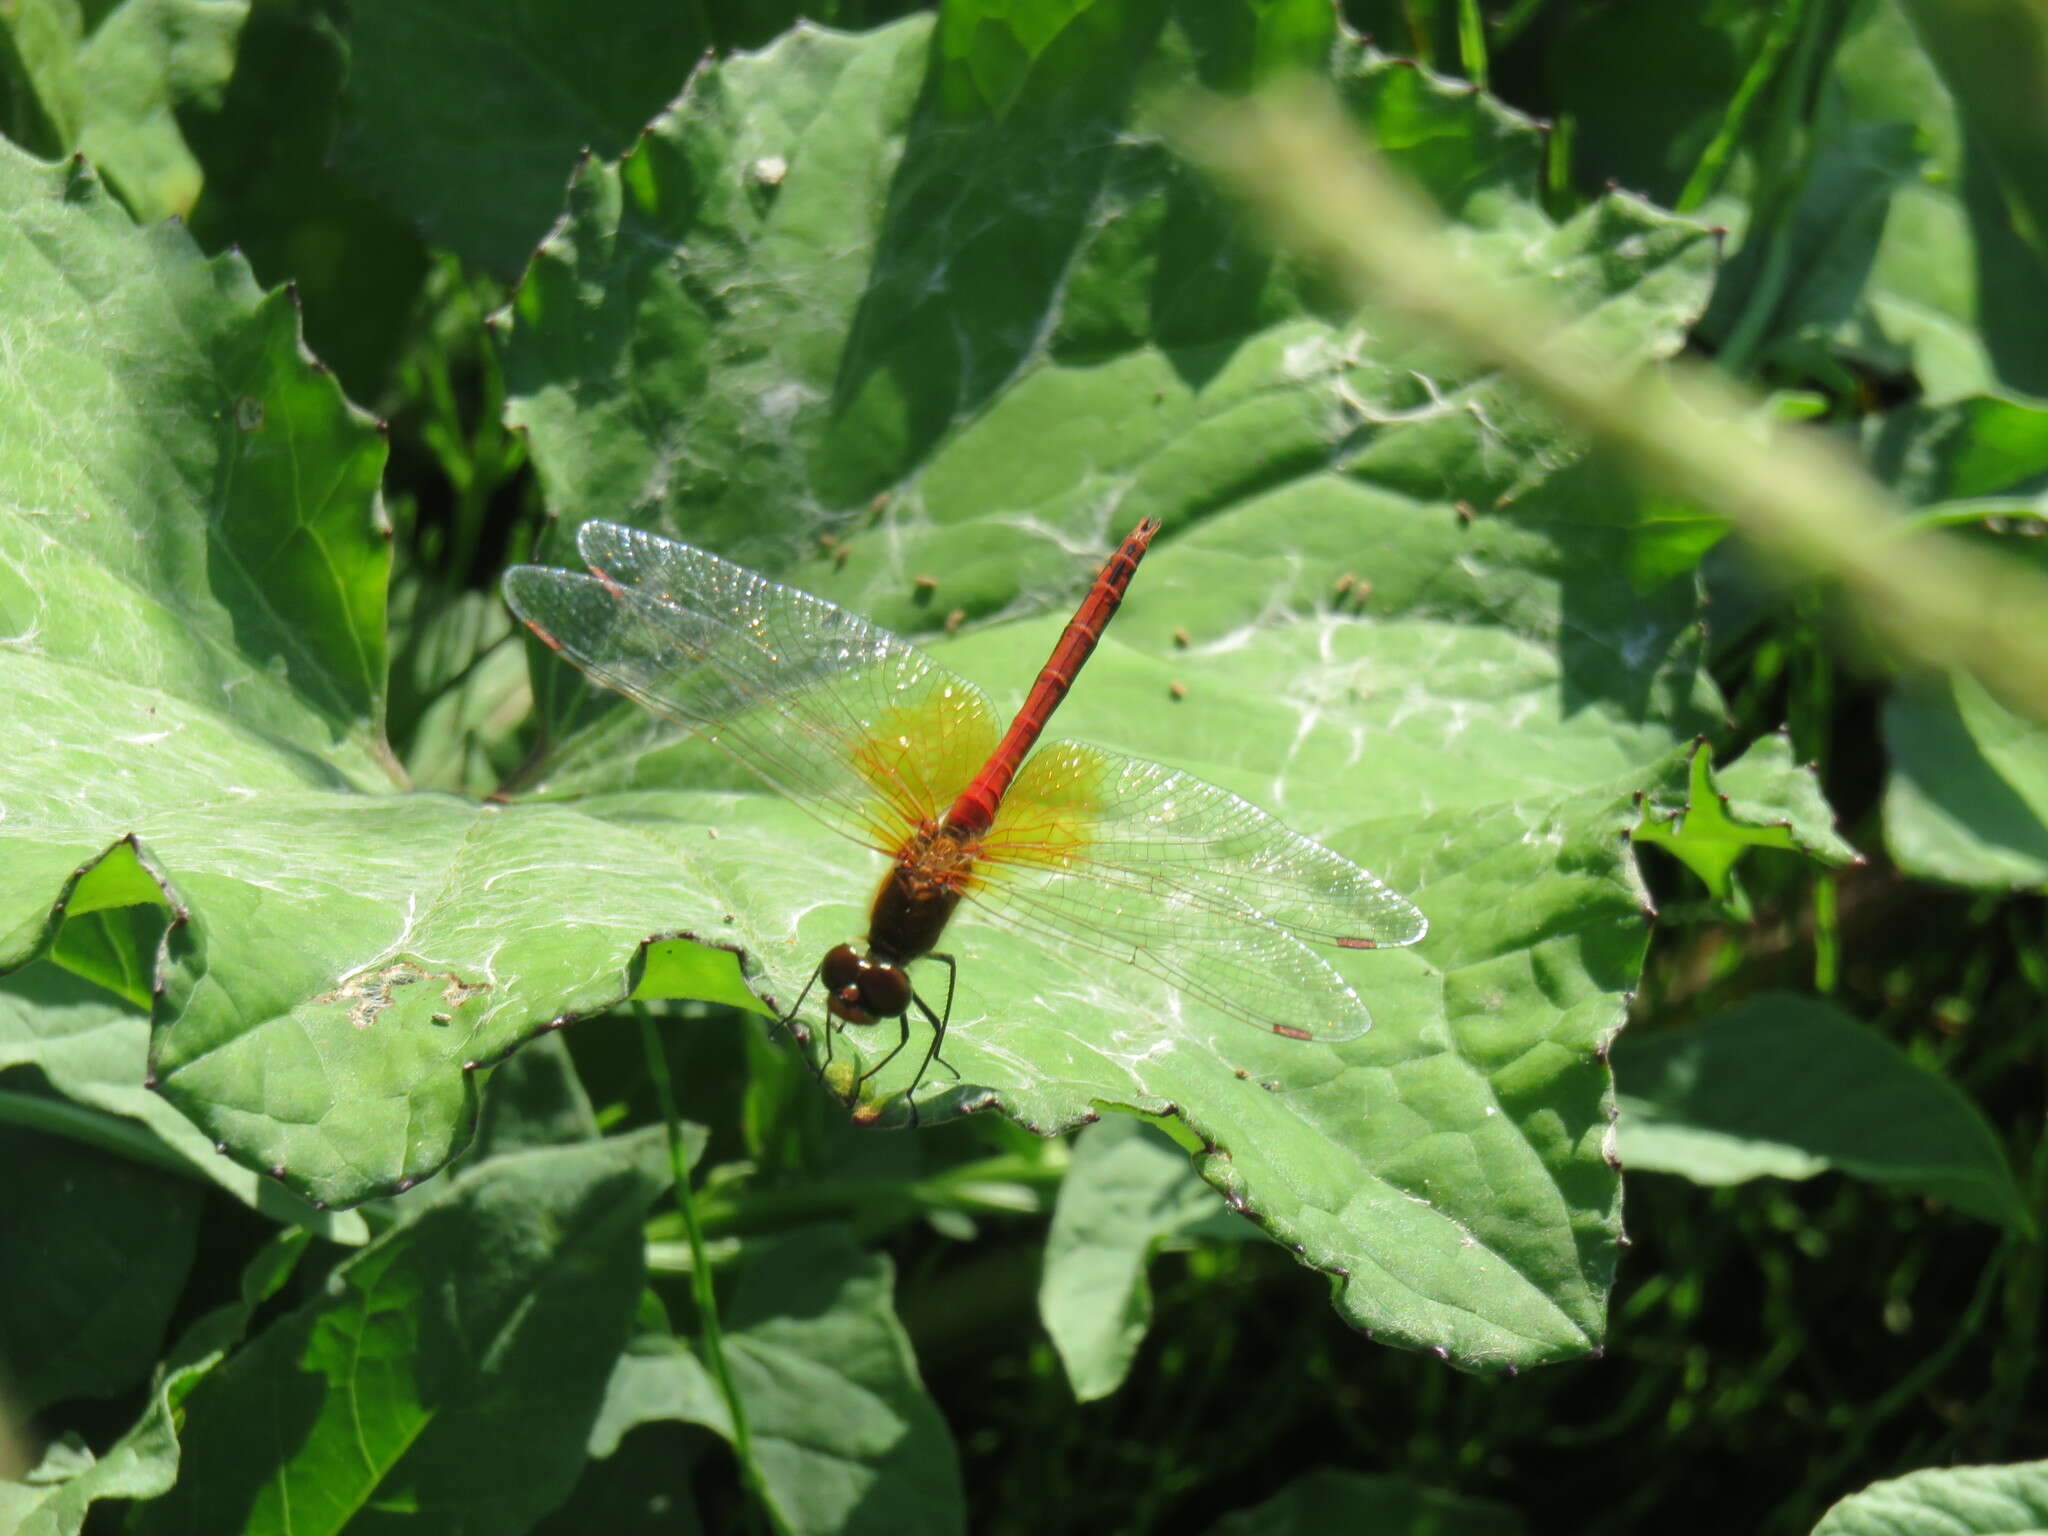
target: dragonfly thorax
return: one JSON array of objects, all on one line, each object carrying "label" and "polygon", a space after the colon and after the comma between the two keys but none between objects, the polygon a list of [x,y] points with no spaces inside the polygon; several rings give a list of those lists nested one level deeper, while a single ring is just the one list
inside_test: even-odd
[{"label": "dragonfly thorax", "polygon": [[969,880],[979,844],[947,826],[928,823],[921,826],[901,850],[879,886],[871,907],[868,940],[871,958],[900,967],[933,951]]}]

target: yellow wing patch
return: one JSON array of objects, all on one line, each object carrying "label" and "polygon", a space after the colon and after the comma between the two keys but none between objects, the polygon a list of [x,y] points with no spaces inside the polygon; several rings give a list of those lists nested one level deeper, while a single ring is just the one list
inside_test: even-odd
[{"label": "yellow wing patch", "polygon": [[1044,744],[1024,765],[1004,799],[982,845],[985,856],[1040,868],[1062,868],[1092,845],[1102,814],[1105,790],[1113,767],[1100,750],[1068,740]]},{"label": "yellow wing patch", "polygon": [[934,677],[864,724],[853,754],[853,764],[861,779],[900,817],[906,830],[938,820],[994,750],[999,735],[984,695],[949,678]]}]

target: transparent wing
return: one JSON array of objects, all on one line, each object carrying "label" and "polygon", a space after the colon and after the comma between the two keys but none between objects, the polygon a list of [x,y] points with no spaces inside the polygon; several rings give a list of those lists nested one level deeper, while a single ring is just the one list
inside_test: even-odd
[{"label": "transparent wing", "polygon": [[1123,958],[1240,1019],[1300,1038],[1344,1040],[1370,1028],[1370,1012],[1352,988],[1306,942],[1367,949],[1413,944],[1427,931],[1422,913],[1354,862],[1298,833],[1234,794],[1178,770],[1071,742],[1053,742],[1026,762],[986,836],[970,897],[1016,923]]},{"label": "transparent wing", "polygon": [[593,575],[522,565],[507,573],[504,591],[514,611],[543,640],[596,680],[717,743],[772,787],[848,837],[892,854],[919,821],[939,817],[996,745],[997,729],[986,696],[910,644],[830,602],[773,581],[695,547],[618,525],[591,521],[578,534],[578,546]]}]

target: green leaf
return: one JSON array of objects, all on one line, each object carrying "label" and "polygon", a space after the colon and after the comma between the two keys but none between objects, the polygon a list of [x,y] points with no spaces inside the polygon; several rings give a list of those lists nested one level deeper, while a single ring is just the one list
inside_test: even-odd
[{"label": "green leaf", "polygon": [[640,1000],[673,999],[696,999],[719,1003],[769,1017],[776,1017],[746,986],[736,954],[684,939],[659,939],[645,946],[639,958],[631,995]]},{"label": "green leaf", "polygon": [[2012,229],[2038,258],[2048,258],[2048,139],[2037,108],[2048,85],[2048,21],[2036,6],[2002,3],[1955,6],[1903,0],[1917,34],[1953,95],[1966,135],[1996,177],[2009,206]]},{"label": "green leaf", "polygon": [[49,1447],[42,1463],[18,1482],[0,1481],[0,1527],[18,1536],[79,1536],[92,1504],[102,1499],[154,1499],[173,1487],[180,1471],[179,1410],[187,1394],[222,1361],[243,1336],[256,1309],[275,1294],[291,1274],[307,1245],[307,1233],[301,1229],[281,1233],[258,1251],[242,1272],[239,1300],[214,1309],[193,1324],[158,1370],[141,1417],[103,1456],[97,1457],[75,1436],[66,1436]]},{"label": "green leaf", "polygon": [[[1340,959],[1380,1022],[1353,1046],[1303,1046],[1200,1013],[1133,971],[962,916],[960,987],[945,1055],[962,1076],[924,1084],[921,1117],[995,1105],[1040,1131],[1078,1125],[1104,1104],[1187,1120],[1208,1179],[1339,1285],[1349,1321],[1476,1366],[1567,1357],[1599,1337],[1617,1213],[1599,1054],[1641,964],[1644,899],[1622,838],[1630,802],[1719,711],[1701,674],[1690,581],[1639,591],[1628,575],[1638,507],[1502,382],[1410,340],[1381,317],[1326,314],[1315,282],[1262,251],[1203,182],[1161,150],[1131,88],[1180,67],[1144,21],[1100,5],[1057,36],[966,6],[855,38],[800,30],[764,52],[709,64],[620,165],[591,165],[514,300],[507,362],[512,408],[555,509],[661,526],[914,635],[1005,705],[1015,702],[1113,538],[1147,512],[1168,524],[1054,730],[1191,768],[1359,859],[1419,903],[1433,925],[1422,950]],[[1328,58],[1357,115],[1482,241],[1644,362],[1670,352],[1701,300],[1712,254],[1704,231],[1617,195],[1554,227],[1534,202],[1539,136],[1493,102],[1336,40]],[[635,843],[688,785],[727,788],[711,849],[746,842],[755,906],[717,891],[676,902],[676,921],[698,935],[731,912],[764,996],[787,1005],[827,949],[861,933],[878,863],[824,837],[717,754],[630,712],[593,716],[560,664],[535,648],[543,717],[567,743],[544,786]],[[903,1052],[860,1112],[900,1122],[919,1049]],[[1253,68],[1236,42],[1203,37],[1203,72]],[[834,1047],[871,1063],[896,1040],[888,1029]]]},{"label": "green leaf", "polygon": [[1725,538],[1731,527],[1725,519],[1685,502],[1668,498],[1651,498],[1645,506],[1630,553],[1630,575],[1639,590],[1649,592],[1693,570]]},{"label": "green leaf", "polygon": [[6,941],[17,904],[47,892],[114,842],[146,805],[387,779],[377,762],[388,551],[368,513],[383,460],[381,441],[299,351],[292,305],[281,295],[260,295],[235,259],[204,261],[175,228],[143,233],[77,168],[45,168],[0,148],[0,201],[11,214],[0,241],[0,289],[21,339],[0,370],[0,619],[10,658],[3,680],[10,716],[42,725],[11,763],[10,858],[0,870],[0,965],[19,960]]},{"label": "green leaf", "polygon": [[76,50],[84,25],[76,0],[18,0],[0,20],[0,133],[31,152],[53,159],[65,154],[76,142],[78,123],[86,111],[76,67]]},{"label": "green leaf", "polygon": [[190,212],[203,184],[203,173],[185,139],[177,114],[216,105],[235,66],[238,41],[250,0],[114,0],[84,9],[74,0],[17,0],[0,19],[0,132],[34,152],[51,158],[82,152],[115,187],[140,222],[151,223]]},{"label": "green leaf", "polygon": [[[468,1074],[553,1023],[621,1000],[643,941],[677,932],[677,867],[721,894],[708,931],[751,887],[743,847],[657,847],[650,829],[617,858],[593,855],[616,834],[559,807],[497,809],[445,795],[396,795],[381,728],[388,546],[375,507],[382,441],[299,349],[290,302],[257,292],[237,259],[203,260],[177,229],[142,232],[79,170],[41,167],[0,146],[0,283],[13,339],[0,375],[0,714],[24,723],[0,766],[0,968],[57,945],[56,957],[131,992],[151,983],[155,1085],[201,1135],[312,1199],[342,1205],[425,1178],[466,1141],[476,1106]],[[167,908],[173,922],[160,958],[149,926],[74,933],[78,917],[143,901]],[[584,913],[601,910],[609,959],[594,967]],[[661,815],[695,831],[717,813],[671,801]],[[115,1111],[153,1118],[138,1072]]]},{"label": "green leaf", "polygon": [[1902,870],[1971,887],[2006,890],[2048,890],[2048,729],[2011,714],[1969,676],[1960,675],[1902,690],[1886,701],[1883,716],[1884,739],[1892,760],[1884,801],[1886,844]]},{"label": "green leaf", "polygon": [[[1985,889],[2035,890],[2048,884],[2048,731],[2011,713],[1970,677],[1959,675],[1905,681],[1885,702],[1882,727],[1890,762],[1885,794],[1885,836],[1893,858],[1909,873]],[[2035,402],[1982,395],[1945,404],[1915,406],[1890,413],[1865,444],[1877,472],[1916,508],[1916,523],[1979,523],[1989,518],[2042,513],[2041,486],[2048,481],[2048,409]],[[1978,534],[2012,558],[2042,564],[2038,539]]]},{"label": "green leaf", "polygon": [[[2040,256],[2021,235],[1983,143],[1965,135],[1952,97],[1897,0],[1858,6],[1843,26],[1809,117],[1801,99],[1788,89],[1752,150],[1767,217],[1751,227],[1703,328],[1715,337],[1752,324],[1765,339],[1763,351],[1790,366],[1813,366],[1815,353],[1840,355],[1881,373],[1913,373],[1928,399],[1952,400],[1999,384],[2035,393],[2048,392],[2048,322],[2037,299],[2044,274]],[[1778,215],[1771,203],[1782,196],[1788,206]],[[1817,10],[1807,25],[1825,25]]]},{"label": "green leaf", "polygon": [[[300,301],[308,344],[358,401],[383,399],[396,352],[417,325],[429,260],[418,229],[403,209],[388,209],[336,164],[334,143],[349,66],[349,38],[334,16],[346,8],[332,0],[295,0],[254,6],[238,43],[235,70],[215,111],[183,114],[181,123],[206,180],[187,222],[205,250],[240,249],[265,282],[289,281]],[[419,411],[421,385],[398,403]]]},{"label": "green leaf", "polygon": [[616,1140],[497,1157],[454,1181],[444,1194],[337,1267],[314,1299],[277,1321],[192,1392],[183,1405],[184,1467],[176,1489],[139,1512],[141,1531],[255,1529],[334,1531],[407,1512],[434,1525],[479,1533],[524,1531],[572,1487],[612,1364],[625,1341],[644,1276],[639,1225],[669,1176],[660,1128]]},{"label": "green leaf", "polygon": [[486,794],[515,770],[526,748],[514,736],[530,705],[523,647],[513,638],[514,622],[495,593],[470,591],[451,597],[415,583],[405,588],[411,600],[403,620],[394,612],[394,630],[410,628],[410,643],[393,659],[393,721],[405,721],[405,759],[409,777],[418,785]]},{"label": "green leaf", "polygon": [[1728,1184],[1762,1176],[1806,1178],[1831,1169],[1949,1201],[1968,1214],[2030,1234],[2034,1225],[1998,1139],[1973,1102],[1949,1081],[1920,1067],[1879,1035],[1829,1004],[1784,993],[1767,993],[1686,1032],[1626,1036],[1613,1053],[1621,1105],[1619,1156],[1626,1167],[1676,1173],[1702,1184]]},{"label": "green leaf", "polygon": [[1830,867],[1861,863],[1863,858],[1835,831],[1833,815],[1810,768],[1793,763],[1789,738],[1777,733],[1759,739],[1739,759],[1716,772],[1710,766],[1710,752],[1703,740],[1694,749],[1682,801],[1666,790],[1644,796],[1641,817],[1629,835],[1637,843],[1663,847],[1700,877],[1717,900],[1730,900],[1736,894],[1730,876],[1747,849],[1761,848],[1800,852]]},{"label": "green leaf", "polygon": [[480,0],[372,0],[354,7],[345,108],[338,148],[344,167],[436,242],[506,277],[515,276],[556,215],[564,188],[584,151],[615,156],[672,96],[710,42],[690,11],[652,0],[610,5],[601,26],[574,0],[544,0],[510,8]]},{"label": "green leaf", "polygon": [[1762,49],[1775,13],[1763,7],[1625,5],[1602,12],[1566,11],[1547,59],[1549,86],[1574,121],[1572,149],[1575,182],[1581,186],[1610,182],[1632,187],[1666,205],[1676,207],[1695,169],[1737,102],[1745,76]]},{"label": "green leaf", "polygon": [[1426,1487],[1400,1476],[1370,1476],[1324,1468],[1301,1476],[1263,1504],[1225,1516],[1207,1529],[1210,1536],[1310,1536],[1339,1530],[1370,1531],[1375,1536],[1518,1536],[1528,1528],[1517,1511],[1492,1501],[1472,1499]]},{"label": "green leaf", "polygon": [[2048,404],[1992,395],[1976,395],[1948,403],[1907,405],[1875,419],[1863,445],[1873,471],[1910,505],[1922,509],[1918,522],[1937,512],[1952,516],[1974,502],[1998,500],[2039,501],[2048,475]]},{"label": "green leaf", "polygon": [[490,1073],[476,1137],[464,1155],[471,1164],[505,1152],[599,1139],[599,1122],[562,1036],[557,1032],[530,1043]]},{"label": "green leaf", "polygon": [[34,1066],[57,1093],[78,1104],[137,1121],[199,1173],[272,1220],[303,1227],[334,1242],[354,1245],[367,1241],[368,1229],[361,1214],[318,1210],[270,1179],[219,1155],[211,1138],[145,1085],[149,1030],[146,1016],[49,963],[39,962],[0,978],[0,1074],[18,1066]]},{"label": "green leaf", "polygon": [[730,1414],[713,1377],[686,1340],[665,1333],[641,1335],[631,1340],[615,1364],[599,1417],[593,1426],[589,1448],[591,1456],[604,1460],[617,1453],[628,1432],[642,1425],[670,1420],[704,1425],[730,1441],[732,1433]]},{"label": "green leaf", "polygon": [[1835,1504],[1814,1528],[1813,1536],[2034,1536],[2048,1528],[2048,1460],[1998,1466],[1935,1467],[1870,1485]]},{"label": "green leaf", "polygon": [[193,1259],[200,1187],[79,1144],[0,1125],[0,1229],[9,1234],[0,1255],[0,1360],[6,1361],[8,1407],[28,1415],[69,1397],[107,1397],[142,1380],[158,1355],[171,1310]]},{"label": "green leaf", "polygon": [[234,69],[236,48],[250,0],[124,0],[108,9],[79,49],[76,69],[86,108],[75,147],[102,169],[141,223],[187,213],[199,194],[203,175],[179,129],[174,110],[198,104],[215,104]]},{"label": "green leaf", "polygon": [[[876,1532],[952,1532],[966,1529],[958,1462],[944,1421],[926,1393],[892,1302],[893,1268],[885,1256],[861,1252],[838,1228],[810,1228],[748,1250],[725,1322],[728,1357],[750,1426],[757,1467],[778,1522],[795,1536]],[[679,1340],[658,1336],[641,1339],[619,1360],[592,1443],[593,1455],[609,1456],[634,1425],[669,1418],[699,1423],[731,1439],[730,1416],[705,1367]]]},{"label": "green leaf", "polygon": [[620,1449],[603,1459],[589,1460],[573,1494],[533,1528],[533,1536],[586,1536],[595,1531],[611,1536],[696,1536],[703,1528],[696,1486],[700,1481],[717,1488],[731,1481],[721,1446],[690,1425],[672,1422],[630,1437]]},{"label": "green leaf", "polygon": [[1062,1183],[1047,1238],[1038,1297],[1039,1314],[1056,1348],[1077,1401],[1105,1398],[1121,1385],[1152,1318],[1145,1272],[1146,1262],[1159,1242],[1206,1227],[1216,1236],[1216,1218],[1224,1213],[1213,1192],[1194,1175],[1187,1152],[1138,1120],[1116,1115],[1083,1130],[1075,1139],[1073,1160]]}]

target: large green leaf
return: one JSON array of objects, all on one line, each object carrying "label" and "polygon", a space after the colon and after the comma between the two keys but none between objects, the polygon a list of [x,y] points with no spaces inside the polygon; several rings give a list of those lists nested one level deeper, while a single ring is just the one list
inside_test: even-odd
[{"label": "large green leaf", "polygon": [[[349,65],[349,39],[337,16],[348,9],[343,0],[294,0],[254,7],[236,47],[235,69],[214,112],[184,114],[183,127],[206,181],[187,221],[205,250],[241,250],[264,282],[291,282],[299,300],[309,345],[358,401],[383,400],[394,356],[414,325],[430,260],[415,220],[378,200],[336,162],[334,142]],[[430,388],[422,381],[396,400],[410,414],[430,407],[418,397]]]},{"label": "large green leaf", "polygon": [[1998,1466],[1936,1467],[1870,1485],[1836,1503],[1814,1528],[1813,1536],[2034,1536],[2048,1528],[2048,1460]]},{"label": "large green leaf", "polygon": [[[387,550],[375,509],[379,437],[299,350],[290,302],[257,293],[237,259],[202,260],[177,230],[137,231],[82,170],[42,167],[0,148],[0,287],[12,339],[0,369],[0,707],[17,728],[0,769],[0,965],[19,964],[88,918],[154,901],[174,916],[164,953],[99,954],[94,974],[153,993],[155,1083],[207,1138],[314,1199],[342,1204],[425,1177],[461,1146],[476,1108],[466,1066],[496,1059],[552,1020],[618,1000],[644,942],[676,927],[668,879],[687,856],[712,888],[746,892],[745,851],[731,845],[593,859],[610,832],[557,807],[505,812],[446,795],[397,795],[380,734]],[[124,1094],[119,1061],[94,1059],[53,1080],[121,1114],[141,1114],[140,1072]],[[648,894],[639,912],[589,918],[614,936],[608,970],[593,972],[581,918],[617,878]],[[15,1060],[53,1056],[78,1029],[62,1015],[21,1012]]]},{"label": "large green leaf", "polygon": [[277,1183],[219,1154],[214,1141],[146,1084],[149,1027],[147,1014],[128,1006],[45,960],[0,978],[0,1072],[32,1066],[58,1095],[90,1109],[140,1122],[167,1147],[237,1199],[277,1221],[298,1224],[330,1240],[353,1245],[367,1240],[368,1228],[359,1213],[318,1210]]},{"label": "large green leaf", "polygon": [[157,1371],[137,1422],[99,1457],[75,1435],[67,1435],[47,1448],[41,1463],[18,1482],[0,1481],[0,1527],[16,1536],[78,1536],[94,1503],[101,1500],[151,1500],[173,1487],[180,1469],[179,1409],[185,1397],[221,1363],[242,1338],[256,1309],[275,1295],[292,1274],[309,1241],[305,1230],[292,1228],[271,1239],[243,1268],[238,1298],[202,1316],[185,1333]]},{"label": "large green leaf", "polygon": [[711,39],[697,26],[698,9],[647,0],[608,6],[601,25],[574,0],[541,0],[511,8],[483,0],[361,0],[353,7],[346,103],[338,147],[345,166],[435,241],[507,277],[516,274],[558,209],[563,187],[583,150],[615,155],[675,92]]},{"label": "large green leaf", "polygon": [[1900,692],[1886,703],[1882,724],[1892,763],[1885,796],[1885,831],[1892,855],[1908,872],[1970,886],[2018,890],[2048,888],[2048,729],[2011,714],[1970,677],[1959,674]]},{"label": "large green leaf", "polygon": [[1784,993],[1767,993],[1688,1031],[1625,1039],[1614,1054],[1621,1104],[1619,1151],[1627,1167],[1679,1173],[1701,1184],[1725,1184],[1762,1176],[1805,1178],[1832,1169],[1945,1199],[1973,1215],[2026,1232],[2034,1223],[1995,1134],[1975,1105],[1956,1086],[1916,1065],[1892,1044],[1829,1004]]},{"label": "large green leaf", "polygon": [[72,1396],[109,1396],[144,1378],[158,1355],[170,1312],[192,1260],[201,1188],[70,1141],[0,1125],[0,1166],[8,1170],[0,1186],[0,1227],[8,1236],[0,1257],[0,1360],[6,1363],[9,1408],[31,1414]]},{"label": "large green leaf", "polygon": [[[836,1227],[801,1230],[750,1251],[737,1280],[725,1338],[733,1379],[748,1418],[759,1479],[781,1527],[797,1536],[878,1532],[952,1532],[966,1529],[957,1458],[942,1417],[925,1391],[893,1304],[893,1268],[884,1256],[861,1252]],[[618,1362],[592,1442],[593,1455],[611,1457],[628,1429],[669,1418],[700,1423],[731,1439],[731,1418],[706,1369],[682,1340],[653,1334],[638,1341]]]},{"label": "large green leaf", "polygon": [[[1349,964],[1380,1025],[1355,1046],[1303,1046],[1200,1015],[1131,971],[961,919],[962,979],[946,1056],[962,1077],[924,1085],[922,1115],[995,1104],[1041,1130],[1076,1124],[1105,1102],[1186,1119],[1208,1178],[1310,1262],[1344,1278],[1339,1303],[1356,1324],[1478,1364],[1558,1358],[1598,1337],[1616,1215],[1600,1055],[1641,961],[1643,899],[1621,840],[1630,801],[1714,715],[1697,673],[1693,599],[1684,580],[1639,593],[1628,577],[1635,508],[1503,384],[1403,338],[1379,317],[1328,314],[1300,273],[1258,250],[1204,185],[1163,153],[1130,100],[1137,75],[1185,53],[1205,76],[1243,78],[1266,64],[1240,36],[1162,31],[1153,11],[1100,4],[1049,33],[968,5],[856,39],[803,30],[763,53],[710,66],[619,166],[591,165],[515,300],[507,373],[554,506],[678,531],[912,633],[1004,702],[1015,701],[1110,540],[1146,512],[1168,524],[1056,729],[1189,768],[1266,804],[1393,880],[1432,920],[1424,947]],[[1532,200],[1539,145],[1531,127],[1478,97],[1377,57],[1309,25],[1364,124],[1481,240],[1642,359],[1674,347],[1712,260],[1699,230],[1617,196],[1554,228]],[[758,794],[738,794],[717,832],[755,848],[756,906],[738,924],[769,993],[791,1000],[826,947],[860,933],[877,866]],[[547,784],[633,841],[674,814],[676,784],[751,782],[700,745],[676,747],[639,717],[588,719],[557,663],[536,651],[548,717],[573,737]],[[904,1119],[907,1050],[865,1112]]]},{"label": "large green leaf", "polygon": [[1085,1129],[1075,1139],[1073,1160],[1062,1183],[1047,1237],[1038,1300],[1039,1314],[1054,1344],[1076,1399],[1084,1402],[1110,1395],[1122,1383],[1151,1320],[1151,1300],[1144,1270],[1153,1248],[1164,1240],[1214,1226],[1223,1211],[1211,1190],[1194,1177],[1186,1152],[1138,1121],[1118,1116]]},{"label": "large green leaf", "polygon": [[[1882,731],[1891,762],[1883,807],[1887,845],[1900,866],[1912,874],[1990,889],[2030,889],[2048,885],[2048,730],[2009,711],[1971,677],[1960,675],[1909,679],[1885,702]],[[2039,402],[1985,395],[1937,405],[1918,405],[1893,412],[1868,436],[1867,448],[1877,472],[1915,507],[1915,522],[1972,525],[1996,519],[1970,535],[2009,559],[2044,565],[2039,538],[2024,536],[2048,517],[2048,410]]]},{"label": "large green leaf", "polygon": [[659,1128],[615,1140],[492,1158],[336,1269],[316,1298],[279,1320],[195,1389],[184,1405],[182,1474],[175,1490],[142,1510],[139,1529],[341,1531],[385,1511],[410,1510],[437,1529],[475,1533],[523,1531],[568,1492],[644,1278],[640,1222],[670,1174]]}]

